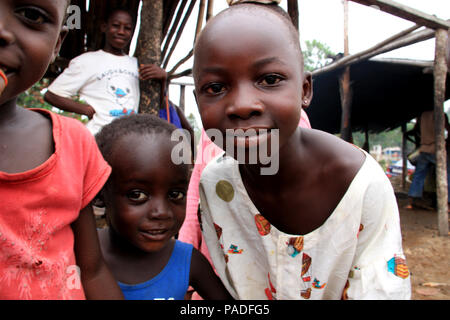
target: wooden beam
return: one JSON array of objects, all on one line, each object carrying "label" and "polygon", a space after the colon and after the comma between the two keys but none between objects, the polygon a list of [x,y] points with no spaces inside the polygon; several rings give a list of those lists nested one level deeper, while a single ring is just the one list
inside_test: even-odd
[{"label": "wooden beam", "polygon": [[177,31],[177,32],[176,36],[167,56],[164,57],[163,68],[165,69],[167,66],[171,56],[176,47],[179,40],[181,36],[185,26],[196,3],[196,0],[191,0],[191,2],[183,19]]},{"label": "wooden beam", "polygon": [[447,29],[438,29],[436,32],[435,61],[434,68],[434,88],[435,92],[434,103],[434,120],[435,130],[436,152],[436,183],[438,222],[439,236],[448,236],[449,229],[448,218],[448,202],[447,179],[447,169],[446,152],[444,128],[445,121],[444,114],[444,106],[446,86],[447,66],[446,56],[447,34]]},{"label": "wooden beam", "polygon": [[[177,7],[179,3],[179,1],[172,1],[168,3],[166,2],[163,7],[164,11],[163,10],[164,17],[163,22],[162,37],[163,41],[166,36],[169,28],[171,23],[172,23],[173,17],[175,13]],[[165,6],[169,6],[168,8]]]},{"label": "wooden beam", "polygon": [[399,3],[391,0],[349,0],[357,3],[368,6],[375,6],[383,11],[404,19],[414,22],[414,23],[434,29],[440,29],[438,28],[449,29],[450,27],[450,22],[440,19],[435,16],[425,13],[413,8]]},{"label": "wooden beam", "polygon": [[169,76],[175,73],[175,72],[178,68],[180,66],[188,60],[193,56],[193,49],[191,49],[189,53],[176,64],[168,73]]},{"label": "wooden beam", "polygon": [[352,64],[362,60],[366,60],[377,55],[403,47],[422,41],[427,40],[434,37],[435,33],[433,29],[427,29],[410,34],[407,34],[418,26],[416,25],[401,32],[368,49],[352,55],[343,58],[322,68],[312,72],[313,76],[330,71],[343,66]]},{"label": "wooden beam", "polygon": [[198,15],[197,22],[194,39],[194,44],[202,28],[205,11],[206,1],[204,0],[200,0],[199,9]]},{"label": "wooden beam", "polygon": [[176,17],[172,24],[171,28],[169,32],[165,37],[165,41],[163,49],[161,54],[162,60],[163,61],[164,61],[166,54],[173,36],[175,34],[177,27],[178,29],[179,22],[183,14],[184,9],[187,3],[187,0],[183,0],[179,5]]},{"label": "wooden beam", "polygon": [[190,68],[191,69],[187,69],[179,73],[171,75],[168,78],[168,79],[172,84],[171,80],[186,76],[191,76],[192,74],[192,69]]}]

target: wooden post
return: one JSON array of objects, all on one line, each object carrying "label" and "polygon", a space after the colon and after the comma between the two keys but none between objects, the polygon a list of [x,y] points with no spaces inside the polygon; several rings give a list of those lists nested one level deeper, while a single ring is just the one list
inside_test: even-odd
[{"label": "wooden post", "polygon": [[448,202],[447,179],[447,167],[445,141],[444,128],[444,114],[443,107],[445,99],[447,68],[446,56],[447,34],[447,30],[443,29],[437,29],[436,34],[435,59],[434,66],[434,89],[435,93],[434,100],[434,118],[436,142],[436,184],[438,215],[438,228],[440,236],[448,236],[449,229],[448,222]]},{"label": "wooden post", "polygon": [[407,167],[407,151],[406,153],[407,141],[406,136],[407,126],[405,122],[401,127],[402,131],[402,190],[405,191],[406,189],[406,179],[408,170]]},{"label": "wooden post", "polygon": [[205,13],[206,2],[205,0],[201,0],[199,6],[199,10],[198,14],[197,21],[196,29],[194,39],[194,45],[196,40],[196,39],[200,32],[202,28],[204,15]]},{"label": "wooden post", "polygon": [[207,6],[206,21],[210,21],[208,20],[213,17],[214,1],[215,0],[208,0]]},{"label": "wooden post", "polygon": [[[141,22],[138,40],[136,50],[136,57],[138,58],[139,64],[149,64],[151,63],[160,65],[161,61],[161,44],[163,20],[163,0],[154,0],[150,1],[142,1],[141,18]],[[140,100],[139,112],[144,113],[148,113],[158,115],[163,95],[161,94],[164,88],[159,81],[140,81],[140,89],[141,93]]]},{"label": "wooden post", "polygon": [[365,129],[365,141],[363,147],[364,150],[368,153],[370,153],[369,135],[369,131],[368,124],[366,124]]},{"label": "wooden post", "polygon": [[185,85],[183,84],[181,85],[180,86],[180,97],[179,106],[183,113],[185,112]]},{"label": "wooden post", "polygon": [[298,4],[298,0],[288,0],[288,13],[291,19],[293,24],[298,31],[299,29],[299,17]]},{"label": "wooden post", "polygon": [[[350,82],[350,68],[348,65],[339,79],[340,92],[342,113],[341,116],[341,138],[346,141],[352,142],[351,114],[352,92]],[[344,8],[344,56],[349,56],[348,31],[348,0],[343,0]]]}]

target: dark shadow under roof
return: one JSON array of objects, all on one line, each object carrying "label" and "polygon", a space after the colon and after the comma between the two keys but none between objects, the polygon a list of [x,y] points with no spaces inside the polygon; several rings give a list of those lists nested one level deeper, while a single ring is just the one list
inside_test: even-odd
[{"label": "dark shadow under roof", "polygon": [[[434,105],[433,62],[425,61],[390,59],[371,59],[352,64],[350,70],[351,87],[353,92],[352,101],[351,122],[353,131],[364,131],[366,127],[373,133],[394,129],[417,117],[425,110],[432,110]],[[341,114],[341,108],[338,79],[345,67],[322,73],[313,77],[313,86],[314,94],[311,105],[306,110],[313,128],[319,129],[334,134],[340,132]],[[446,100],[450,98],[450,83],[447,79]]]}]

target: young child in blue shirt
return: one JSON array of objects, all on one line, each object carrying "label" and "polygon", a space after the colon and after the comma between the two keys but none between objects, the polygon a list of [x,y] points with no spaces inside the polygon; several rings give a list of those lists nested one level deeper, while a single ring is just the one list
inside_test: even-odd
[{"label": "young child in blue shirt", "polygon": [[[104,203],[108,228],[99,230],[99,237],[105,259],[113,274],[118,281],[126,299],[135,300],[151,300],[156,299],[183,300],[189,285],[193,287],[206,299],[226,299],[231,298],[205,257],[190,244],[183,243],[174,238],[178,232],[185,218],[186,198],[190,175],[190,164],[176,164],[171,160],[172,149],[177,143],[171,140],[171,134],[177,128],[164,120],[148,114],[140,114],[122,117],[105,126],[96,136],[97,142],[104,157],[112,168],[112,173],[100,196]],[[188,143],[185,150],[190,150]]]}]

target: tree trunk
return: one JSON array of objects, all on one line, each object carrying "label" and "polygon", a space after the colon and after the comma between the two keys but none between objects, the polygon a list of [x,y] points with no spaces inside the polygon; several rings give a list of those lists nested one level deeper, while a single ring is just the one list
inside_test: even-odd
[{"label": "tree trunk", "polygon": [[448,220],[448,203],[447,180],[447,167],[445,142],[444,127],[444,114],[443,107],[445,99],[446,79],[447,74],[446,51],[447,31],[443,29],[438,29],[436,32],[436,37],[434,73],[434,89],[435,93],[434,102],[434,118],[436,142],[436,184],[438,215],[438,228],[440,236],[447,236],[449,231]]},{"label": "tree trunk", "polygon": [[[142,3],[141,18],[141,22],[138,40],[135,54],[140,64],[149,64],[151,63],[160,65],[161,61],[161,47],[163,19],[163,0],[144,0]],[[162,89],[160,81],[140,81],[140,89],[141,93],[139,111],[141,113],[148,113],[158,115],[162,100]]]}]

